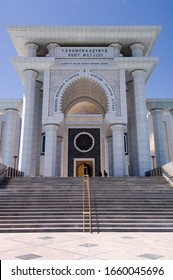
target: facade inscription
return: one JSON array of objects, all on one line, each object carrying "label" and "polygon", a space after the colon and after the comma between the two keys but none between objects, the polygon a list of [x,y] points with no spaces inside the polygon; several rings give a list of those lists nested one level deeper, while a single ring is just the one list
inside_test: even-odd
[{"label": "facade inscription", "polygon": [[56,47],[55,53],[55,57],[58,58],[69,58],[92,58],[103,58],[107,59],[109,58],[113,59],[114,57],[114,48],[112,47]]}]

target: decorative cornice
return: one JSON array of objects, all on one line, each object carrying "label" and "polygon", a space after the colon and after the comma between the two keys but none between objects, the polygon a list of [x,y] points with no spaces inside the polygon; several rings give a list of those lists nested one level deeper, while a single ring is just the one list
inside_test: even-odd
[{"label": "decorative cornice", "polygon": [[14,58],[12,59],[12,63],[22,83],[24,82],[24,71],[30,69],[31,69],[38,72],[38,80],[42,81],[43,79],[43,74],[44,70],[50,68],[55,62],[55,58],[53,57],[23,57],[21,58]]},{"label": "decorative cornice", "polygon": [[56,42],[62,46],[66,45],[87,46],[85,45],[96,46],[107,46],[114,42],[118,42],[124,47],[128,47],[134,43],[139,42],[144,45],[144,51],[143,49],[144,56],[149,56],[150,53],[154,45],[161,30],[161,26],[9,26],[8,31],[19,56],[25,56],[25,44],[28,43],[28,39],[34,42],[42,47],[46,47],[49,42]]},{"label": "decorative cornice", "polygon": [[171,111],[169,110],[173,110],[173,99],[169,98],[165,99],[147,99],[147,107],[148,111],[151,111],[157,109],[161,109],[165,111],[166,112]]},{"label": "decorative cornice", "polygon": [[22,100],[20,99],[9,99],[4,98],[0,99],[0,112],[6,112],[4,111],[9,109],[11,110],[15,110],[20,112],[22,109]]}]

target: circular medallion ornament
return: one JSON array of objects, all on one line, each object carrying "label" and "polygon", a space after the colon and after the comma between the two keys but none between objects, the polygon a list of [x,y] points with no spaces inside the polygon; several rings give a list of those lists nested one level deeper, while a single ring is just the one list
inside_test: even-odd
[{"label": "circular medallion ornament", "polygon": [[89,152],[94,146],[94,140],[93,136],[89,133],[85,132],[80,132],[82,133],[77,134],[74,140],[74,145],[77,150],[81,152]]}]

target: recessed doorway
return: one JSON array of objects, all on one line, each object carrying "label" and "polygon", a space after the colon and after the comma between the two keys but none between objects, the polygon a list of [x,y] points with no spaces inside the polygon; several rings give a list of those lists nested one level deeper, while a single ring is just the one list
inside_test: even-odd
[{"label": "recessed doorway", "polygon": [[95,176],[95,159],[86,158],[78,159],[80,158],[76,159],[75,157],[74,162],[74,177],[80,177],[84,176],[85,172],[86,174],[86,169],[88,174],[91,177]]}]

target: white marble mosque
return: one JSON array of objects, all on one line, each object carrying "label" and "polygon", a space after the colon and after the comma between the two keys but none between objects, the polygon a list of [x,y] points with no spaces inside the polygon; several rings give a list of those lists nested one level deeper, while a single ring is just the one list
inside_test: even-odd
[{"label": "white marble mosque", "polygon": [[161,30],[160,26],[24,26],[10,26],[8,31],[17,53],[18,57],[12,59],[12,63],[24,88],[23,100],[17,99],[0,99],[0,162],[8,166],[15,167],[24,172],[25,176],[82,176],[86,165],[90,176],[99,176],[99,171],[107,171],[109,176],[144,176],[146,171],[155,167],[159,167],[173,160],[173,99],[146,99],[145,88],[148,79],[152,79],[152,72],[158,62],[158,58],[149,56]]}]

